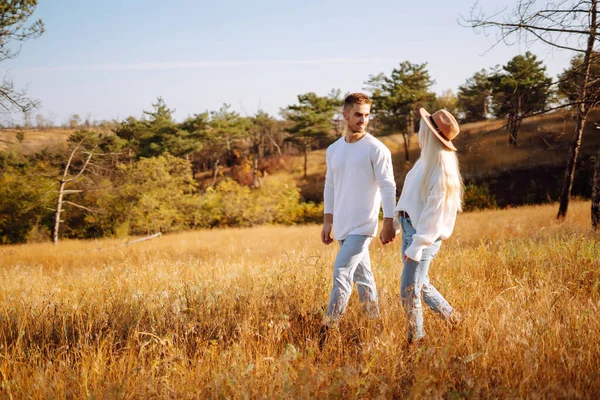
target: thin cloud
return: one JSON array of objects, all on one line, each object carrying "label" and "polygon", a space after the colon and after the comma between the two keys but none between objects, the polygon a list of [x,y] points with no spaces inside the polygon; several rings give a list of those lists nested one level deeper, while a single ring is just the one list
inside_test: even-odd
[{"label": "thin cloud", "polygon": [[183,62],[157,62],[123,63],[52,66],[12,68],[12,71],[45,72],[75,72],[98,71],[125,71],[158,70],[195,69],[221,67],[232,67],[270,65],[321,65],[344,64],[366,64],[386,62],[394,62],[398,59],[386,58],[332,58],[334,59],[278,60],[249,60],[227,61],[205,61]]}]

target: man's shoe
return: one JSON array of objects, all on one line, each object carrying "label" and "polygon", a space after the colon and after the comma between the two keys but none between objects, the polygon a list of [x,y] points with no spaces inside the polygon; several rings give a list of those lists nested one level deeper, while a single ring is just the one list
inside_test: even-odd
[{"label": "man's shoe", "polygon": [[414,338],[410,336],[408,337],[407,342],[407,346],[410,350],[411,348],[415,349],[418,348],[426,343],[426,335],[418,338]]},{"label": "man's shoe", "polygon": [[328,335],[329,327],[326,325],[322,325],[319,332],[318,339],[319,346],[319,350],[323,350],[322,349],[327,339]]}]

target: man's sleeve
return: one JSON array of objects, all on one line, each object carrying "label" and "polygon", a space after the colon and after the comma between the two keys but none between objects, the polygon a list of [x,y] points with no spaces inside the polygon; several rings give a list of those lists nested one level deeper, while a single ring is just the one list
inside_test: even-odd
[{"label": "man's sleeve", "polygon": [[326,152],[326,167],[327,169],[325,178],[324,193],[324,214],[333,214],[334,204],[334,183],[330,157],[331,157],[331,147],[329,147]]},{"label": "man's sleeve", "polygon": [[391,156],[391,153],[388,148],[382,145],[375,152],[372,161],[375,177],[381,193],[382,203],[384,218],[394,218],[394,210],[396,203],[396,186],[393,173],[393,168]]}]

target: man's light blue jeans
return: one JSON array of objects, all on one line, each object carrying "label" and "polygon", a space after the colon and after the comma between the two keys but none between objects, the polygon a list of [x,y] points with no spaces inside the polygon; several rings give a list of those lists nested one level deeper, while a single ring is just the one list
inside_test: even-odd
[{"label": "man's light blue jeans", "polygon": [[448,318],[454,310],[446,300],[429,281],[428,272],[431,261],[435,257],[441,246],[441,239],[436,240],[432,245],[424,249],[421,261],[409,260],[408,262],[404,261],[404,255],[407,248],[411,245],[413,236],[416,232],[409,217],[405,218],[400,218],[402,229],[402,257],[404,265],[401,280],[401,293],[402,303],[408,318],[409,325],[408,336],[409,342],[420,339],[425,336],[423,324],[423,313],[421,299],[434,311],[444,318]]},{"label": "man's light blue jeans", "polygon": [[359,235],[350,235],[343,240],[339,241],[340,249],[338,253],[334,264],[333,285],[329,303],[326,314],[326,324],[331,325],[337,323],[345,311],[352,292],[353,282],[356,283],[360,301],[363,306],[363,310],[369,317],[374,318],[379,317],[379,311],[376,286],[370,264],[369,247],[372,237]]}]

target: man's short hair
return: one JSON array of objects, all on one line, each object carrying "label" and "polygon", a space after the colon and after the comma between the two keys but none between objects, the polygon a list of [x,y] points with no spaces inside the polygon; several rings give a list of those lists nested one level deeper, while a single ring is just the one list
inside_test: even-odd
[{"label": "man's short hair", "polygon": [[344,110],[353,106],[356,104],[367,104],[371,105],[372,103],[371,99],[366,95],[362,93],[352,93],[347,96],[346,97],[344,101]]}]

